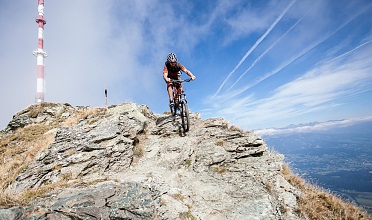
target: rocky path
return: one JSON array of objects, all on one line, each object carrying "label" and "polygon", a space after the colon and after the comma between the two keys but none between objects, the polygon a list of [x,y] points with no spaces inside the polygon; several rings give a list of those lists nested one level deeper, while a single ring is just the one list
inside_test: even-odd
[{"label": "rocky path", "polygon": [[[190,132],[185,135],[178,133],[177,125],[169,118],[163,119],[161,124],[150,123],[147,129],[147,135],[140,140],[139,145],[144,148],[144,154],[138,161],[132,164],[128,172],[112,175],[121,181],[130,181],[139,182],[150,187],[156,186],[160,193],[161,205],[158,210],[160,216],[175,216],[180,213],[200,219],[279,219],[284,214],[281,209],[285,202],[277,202],[275,196],[270,194],[276,190],[274,185],[270,190],[266,184],[271,184],[269,178],[280,169],[282,157],[270,156],[266,148],[260,157],[242,156],[238,160],[239,156],[231,157],[224,146],[231,142],[239,147],[245,144],[248,138],[252,142],[257,141],[257,137],[252,137],[249,133],[243,134],[239,131],[226,131],[227,123],[221,119],[215,119],[203,122],[197,114],[193,114]],[[293,214],[287,212],[287,219],[297,219]],[[271,163],[274,169],[267,171],[267,163]],[[291,194],[280,198],[292,199]],[[231,154],[236,154],[233,149]]]}]

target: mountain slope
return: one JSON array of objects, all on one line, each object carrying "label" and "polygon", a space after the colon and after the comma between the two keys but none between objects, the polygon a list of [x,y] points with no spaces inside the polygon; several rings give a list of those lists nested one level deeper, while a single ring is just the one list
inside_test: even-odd
[{"label": "mountain slope", "polygon": [[[17,171],[14,179],[1,177],[4,198],[17,198],[18,202],[8,203],[11,207],[0,209],[0,219],[170,219],[301,219],[303,214],[298,213],[298,200],[304,193],[288,182],[283,174],[283,156],[269,152],[265,143],[260,137],[231,126],[223,119],[219,118],[202,120],[196,112],[191,114],[191,130],[185,135],[179,132],[178,120],[166,114],[157,115],[145,106],[132,103],[125,103],[105,109],[85,107],[73,107],[67,104],[42,103],[34,105],[16,114],[8,126],[1,134],[2,159],[12,165],[13,160],[8,151],[23,145],[20,155],[27,148],[42,146],[29,160],[25,157],[22,169]],[[31,130],[33,139],[45,139],[51,135],[55,137],[44,144],[34,143],[31,147],[29,141],[17,138],[15,134]],[[7,174],[13,170],[8,167]]]}]

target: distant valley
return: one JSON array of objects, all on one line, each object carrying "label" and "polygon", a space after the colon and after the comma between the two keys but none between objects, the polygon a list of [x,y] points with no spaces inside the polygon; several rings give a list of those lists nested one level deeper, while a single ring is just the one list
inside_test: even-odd
[{"label": "distant valley", "polygon": [[258,131],[270,148],[284,155],[292,170],[307,180],[333,192],[363,207],[370,213],[372,212],[372,120],[360,120],[356,122],[349,123],[345,120],[332,121],[321,123],[313,123],[298,125],[292,125],[285,128],[265,130]]}]

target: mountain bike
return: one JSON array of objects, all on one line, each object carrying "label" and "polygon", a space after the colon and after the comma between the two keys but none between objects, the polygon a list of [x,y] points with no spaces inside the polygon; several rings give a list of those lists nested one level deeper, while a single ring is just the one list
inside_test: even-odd
[{"label": "mountain bike", "polygon": [[174,106],[170,106],[170,108],[172,116],[174,116],[179,115],[181,119],[182,125],[182,127],[184,131],[185,132],[189,131],[190,126],[189,113],[186,97],[186,95],[184,92],[182,85],[183,82],[190,82],[191,78],[184,80],[177,80],[171,79],[172,84],[173,94]]}]

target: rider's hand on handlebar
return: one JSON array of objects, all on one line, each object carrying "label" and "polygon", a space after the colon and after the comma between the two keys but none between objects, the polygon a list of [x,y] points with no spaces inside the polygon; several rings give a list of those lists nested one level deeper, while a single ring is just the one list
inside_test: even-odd
[{"label": "rider's hand on handlebar", "polygon": [[195,80],[196,78],[197,77],[193,75],[192,77],[191,75],[191,80]]}]

